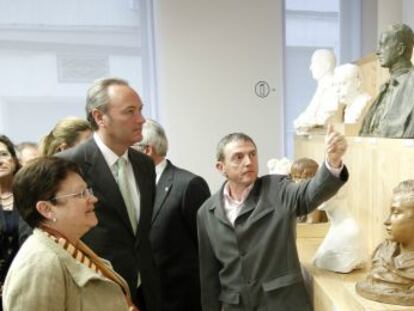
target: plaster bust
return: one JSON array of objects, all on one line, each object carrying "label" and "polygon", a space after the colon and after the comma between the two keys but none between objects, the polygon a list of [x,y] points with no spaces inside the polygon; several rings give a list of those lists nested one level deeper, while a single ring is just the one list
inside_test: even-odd
[{"label": "plaster bust", "polygon": [[404,24],[396,24],[388,27],[386,31],[381,33],[376,54],[381,66],[389,69],[390,77],[389,81],[382,85],[379,93],[366,115],[359,134],[363,136],[385,137],[392,138],[414,138],[414,68],[411,62],[411,58],[414,44],[414,35],[412,29],[408,26]]},{"label": "plaster bust", "polygon": [[414,306],[414,180],[407,180],[400,183],[393,191],[393,195],[389,215],[384,223],[387,234],[387,239],[377,247],[372,256],[371,263],[371,269],[368,274],[366,280],[357,283],[356,288],[357,292],[363,297],[383,303]]},{"label": "plaster bust", "polygon": [[317,89],[309,105],[294,121],[294,127],[297,133],[306,132],[311,128],[317,126],[324,126],[329,118],[329,117],[333,116],[338,108],[338,101],[336,89],[333,83],[333,75],[336,64],[336,59],[334,54],[331,50],[323,49],[318,49],[312,54],[310,69],[312,76],[317,82]]},{"label": "plaster bust", "polygon": [[334,83],[337,88],[339,100],[340,104],[345,104],[344,123],[349,124],[357,123],[365,113],[367,106],[371,98],[369,94],[361,90],[361,76],[359,67],[353,64],[348,63],[335,68],[334,75]]},{"label": "plaster bust", "polygon": [[[313,264],[318,267],[327,270],[342,273],[348,273],[363,266],[365,262],[365,258],[361,241],[359,227],[356,222],[345,209],[336,204],[334,198],[320,205],[317,210],[308,215],[306,221],[312,223],[320,222],[321,218],[321,211],[325,211],[330,223],[330,227],[327,234],[315,254],[313,260]],[[318,163],[312,159],[302,158],[293,162],[291,170],[291,177],[296,182],[301,182],[315,175],[318,168]],[[340,193],[336,195],[336,199],[342,194]]]},{"label": "plaster bust", "polygon": [[[320,205],[319,209],[325,211],[330,223],[330,227],[324,239],[315,254],[313,260],[314,265],[322,269],[340,273],[348,273],[356,269],[362,268],[365,264],[366,258],[364,254],[364,248],[362,244],[359,227],[355,220],[346,209],[338,204],[334,198]],[[344,194],[338,193],[336,196],[337,199]]]}]

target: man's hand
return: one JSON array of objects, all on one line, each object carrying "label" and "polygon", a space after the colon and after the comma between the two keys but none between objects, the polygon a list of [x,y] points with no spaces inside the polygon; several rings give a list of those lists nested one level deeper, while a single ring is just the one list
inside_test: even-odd
[{"label": "man's hand", "polygon": [[329,164],[333,168],[340,168],[342,164],[342,158],[345,153],[347,149],[347,142],[344,136],[338,132],[334,130],[333,126],[329,124],[327,129],[327,133],[325,137],[326,155],[327,160]]}]

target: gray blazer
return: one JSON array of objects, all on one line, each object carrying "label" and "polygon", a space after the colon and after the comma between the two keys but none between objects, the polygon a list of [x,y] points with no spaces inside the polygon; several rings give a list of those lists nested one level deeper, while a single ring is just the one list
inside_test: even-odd
[{"label": "gray blazer", "polygon": [[134,234],[120,190],[102,154],[92,137],[86,142],[58,154],[58,156],[74,161],[80,166],[84,179],[93,190],[98,200],[95,211],[99,221],[98,225],[92,229],[81,239],[101,257],[110,261],[114,268],[128,283],[133,301],[137,302],[137,275],[139,270],[146,306],[148,311],[159,311],[161,302],[159,278],[149,241],[149,236],[155,192],[155,169],[152,160],[144,154],[130,148],[128,152],[128,156],[133,168],[136,181],[140,191],[141,207],[141,213],[136,235]]},{"label": "gray blazer", "polygon": [[296,184],[290,181],[286,176],[268,175],[257,179],[238,216],[233,227],[226,217],[223,206],[223,188],[205,202],[198,212],[198,228],[202,301],[203,311],[252,310],[259,311],[272,310],[291,311],[313,310],[303,282],[296,246],[296,217],[310,212],[326,200],[333,196],[348,178],[348,171],[344,168],[339,179],[332,175],[323,164],[314,178],[307,182]]}]

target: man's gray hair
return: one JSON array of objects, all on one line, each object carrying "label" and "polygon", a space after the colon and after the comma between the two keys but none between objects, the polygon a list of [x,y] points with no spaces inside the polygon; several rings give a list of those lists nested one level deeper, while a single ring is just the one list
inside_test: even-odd
[{"label": "man's gray hair", "polygon": [[238,132],[236,133],[232,133],[227,135],[220,140],[217,146],[216,151],[216,160],[219,161],[223,161],[225,157],[224,156],[224,150],[227,145],[232,142],[237,141],[244,141],[252,143],[256,149],[257,149],[256,145],[252,138],[247,135],[243,133]]},{"label": "man's gray hair", "polygon": [[129,83],[125,80],[119,78],[112,77],[108,78],[104,78],[100,79],[94,81],[92,85],[87,92],[86,107],[85,107],[87,118],[91,125],[92,130],[95,131],[99,128],[95,121],[92,115],[92,110],[96,108],[97,109],[105,113],[107,111],[108,105],[110,101],[108,94],[108,88],[113,85],[122,85],[129,86]]},{"label": "man's gray hair", "polygon": [[413,31],[408,25],[404,24],[394,24],[390,26],[389,25],[388,31],[392,32],[395,37],[397,41],[403,43],[405,46],[404,56],[408,58],[410,61],[412,54],[412,52],[414,44],[414,35]]},{"label": "man's gray hair", "polygon": [[150,119],[146,119],[146,121],[143,126],[142,133],[143,138],[137,145],[138,149],[142,151],[144,150],[145,146],[151,145],[155,149],[155,153],[160,156],[165,157],[168,151],[168,141],[164,130],[161,125],[154,120]]}]

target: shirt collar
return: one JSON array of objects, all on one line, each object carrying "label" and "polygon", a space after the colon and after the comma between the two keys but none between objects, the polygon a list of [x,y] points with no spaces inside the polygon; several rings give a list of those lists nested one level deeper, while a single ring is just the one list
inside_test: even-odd
[{"label": "shirt collar", "polygon": [[410,67],[408,68],[401,68],[397,70],[394,72],[393,73],[390,79],[390,82],[393,84],[391,85],[396,85],[400,84],[402,79],[404,79],[404,76],[414,67]]},{"label": "shirt collar", "polygon": [[227,182],[224,187],[223,192],[224,198],[230,202],[236,204],[243,204],[247,197],[250,193],[254,185],[254,183],[253,183],[243,191],[241,200],[239,201],[238,201],[231,197],[230,192],[229,183]]},{"label": "shirt collar", "polygon": [[155,168],[156,172],[156,182],[157,184],[161,176],[167,165],[167,160],[164,158],[161,162],[157,164]]},{"label": "shirt collar", "polygon": [[[102,153],[104,157],[104,158],[107,163],[109,167],[112,167],[120,157],[115,153],[108,147],[105,144],[97,133],[96,131],[93,135],[93,139],[94,139],[98,147]],[[128,162],[128,148],[123,155],[120,156],[123,158]]]}]

